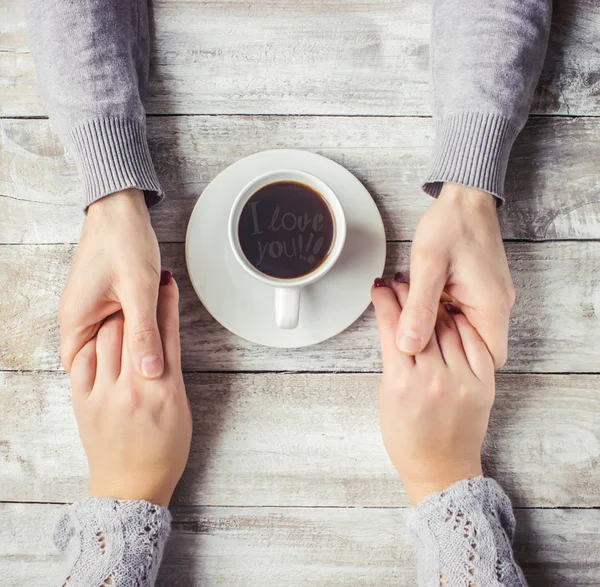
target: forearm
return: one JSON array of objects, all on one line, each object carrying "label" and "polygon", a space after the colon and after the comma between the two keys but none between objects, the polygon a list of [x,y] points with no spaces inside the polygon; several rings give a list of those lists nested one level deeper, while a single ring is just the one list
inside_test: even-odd
[{"label": "forearm", "polygon": [[86,188],[85,207],[104,196],[132,186],[144,190],[150,204],[161,198],[161,192],[148,149],[144,107],[149,65],[149,30],[147,0],[28,0],[28,22],[30,42],[35,60],[39,90],[54,127],[77,162],[84,178]]},{"label": "forearm", "polygon": [[551,0],[434,0],[431,54],[431,68],[436,138],[432,168],[423,187],[427,193],[437,196],[444,182],[469,185],[504,199],[504,179],[510,151],[515,139],[525,123],[535,88],[542,68],[551,22]]},{"label": "forearm", "polygon": [[416,551],[418,567],[418,586],[423,587],[467,587],[471,585],[490,587],[526,587],[526,582],[520,568],[514,560],[511,546],[515,528],[515,522],[510,501],[496,482],[490,478],[477,477],[473,479],[458,482],[442,492],[430,495],[413,510],[409,523]]},{"label": "forearm", "polygon": [[69,577],[64,584],[70,587],[89,587],[93,585],[135,585],[141,587],[152,587],[155,583],[166,542],[170,532],[171,517],[168,509],[143,501],[126,501],[103,498],[89,498],[71,506],[63,518],[58,522],[55,532],[55,542],[61,552],[68,553],[74,562],[65,575]]}]

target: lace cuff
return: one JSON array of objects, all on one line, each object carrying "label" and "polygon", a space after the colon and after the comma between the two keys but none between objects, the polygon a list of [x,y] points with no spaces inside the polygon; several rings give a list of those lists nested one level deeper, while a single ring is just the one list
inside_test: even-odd
[{"label": "lace cuff", "polygon": [[144,501],[127,501],[104,498],[88,498],[71,506],[57,524],[54,537],[57,547],[64,553],[74,547],[75,560],[62,587],[109,587],[113,586],[150,587],[154,585],[166,542],[170,533],[171,515],[167,509]]},{"label": "lace cuff", "polygon": [[493,479],[480,477],[457,482],[446,490],[429,496],[412,511],[408,522],[413,537],[417,554],[419,585],[430,587],[526,587],[526,582],[520,569],[514,560],[511,546],[515,528],[515,521],[510,501],[499,485]]}]

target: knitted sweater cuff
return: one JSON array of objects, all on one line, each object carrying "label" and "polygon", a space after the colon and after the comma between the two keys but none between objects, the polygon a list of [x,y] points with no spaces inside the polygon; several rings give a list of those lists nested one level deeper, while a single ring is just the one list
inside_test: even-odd
[{"label": "knitted sweater cuff", "polygon": [[515,140],[521,129],[521,125],[494,113],[474,112],[454,113],[441,119],[437,126],[433,160],[430,171],[422,187],[425,192],[434,197],[438,196],[444,182],[459,184],[477,188],[504,200],[504,183],[510,152]]},{"label": "knitted sweater cuff", "polygon": [[171,526],[171,515],[167,509],[144,501],[132,501],[91,497],[72,505],[58,522],[54,534],[54,541],[59,549],[70,561],[68,572],[68,587],[89,587],[99,585],[154,585]]},{"label": "knitted sweater cuff", "polygon": [[162,200],[163,194],[153,165],[148,147],[145,122],[116,117],[91,120],[78,124],[69,130],[67,137],[73,154],[84,179],[85,189],[85,209],[94,202],[103,197],[127,188],[137,188],[144,191],[147,203],[150,207]]},{"label": "knitted sweater cuff", "polygon": [[431,586],[441,584],[448,587],[476,585],[494,587],[525,587],[526,583],[521,570],[515,562],[512,551],[512,540],[515,530],[515,521],[510,501],[495,480],[479,477],[457,482],[442,492],[430,495],[414,509],[409,517],[409,525],[416,550],[420,584]]}]

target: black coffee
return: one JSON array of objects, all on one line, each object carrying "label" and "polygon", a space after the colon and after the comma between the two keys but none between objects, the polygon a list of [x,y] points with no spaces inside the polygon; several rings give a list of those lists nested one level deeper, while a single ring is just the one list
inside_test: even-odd
[{"label": "black coffee", "polygon": [[242,210],[238,227],[238,235],[242,251],[250,263],[262,273],[275,278],[290,279],[301,277],[310,273],[319,267],[327,257],[330,251],[334,236],[334,220],[329,206],[320,194],[308,186],[294,181],[280,181],[265,186],[252,195]]}]

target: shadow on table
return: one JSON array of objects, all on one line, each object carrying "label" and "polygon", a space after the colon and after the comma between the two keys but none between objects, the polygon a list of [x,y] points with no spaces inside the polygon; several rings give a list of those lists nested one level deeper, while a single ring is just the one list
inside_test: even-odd
[{"label": "shadow on table", "polygon": [[[508,495],[514,505],[514,511],[516,519],[516,534],[513,545],[515,559],[522,569],[530,587],[565,587],[564,582],[560,577],[556,567],[540,561],[539,553],[544,549],[543,537],[535,527],[535,508],[518,508],[519,504],[526,506],[531,503],[531,496],[526,493],[519,481],[519,468],[523,469],[525,463],[520,463],[515,467],[515,455],[511,453],[509,445],[511,438],[516,438],[523,423],[522,413],[526,413],[529,401],[527,395],[531,390],[526,387],[519,389],[517,394],[512,387],[521,380],[509,375],[505,379],[501,376],[497,380],[496,398],[482,452],[482,459],[484,474],[496,480]],[[541,458],[542,455],[531,454],[531,458]]]},{"label": "shadow on table", "polygon": [[232,398],[230,391],[231,377],[225,374],[191,373],[185,375],[187,393],[191,403],[193,418],[193,434],[188,464],[171,502],[173,518],[171,539],[166,550],[157,585],[173,587],[193,586],[206,584],[206,578],[202,576],[202,544],[211,534],[209,521],[203,508],[214,504],[207,504],[206,494],[211,494],[209,472],[214,466],[215,452],[220,434],[226,424],[226,418]]},{"label": "shadow on table", "polygon": [[555,566],[549,565],[539,554],[543,549],[543,538],[538,535],[534,519],[535,509],[517,509],[515,513],[517,524],[517,530],[514,542],[514,554],[523,571],[529,587],[565,587],[564,578],[560,576]]}]

